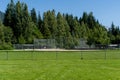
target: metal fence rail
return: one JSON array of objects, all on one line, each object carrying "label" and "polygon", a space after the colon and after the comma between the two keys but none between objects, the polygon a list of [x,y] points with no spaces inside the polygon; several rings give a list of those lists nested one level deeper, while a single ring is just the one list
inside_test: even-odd
[{"label": "metal fence rail", "polygon": [[0,51],[0,60],[91,60],[106,59],[104,60],[109,59],[120,59],[120,51],[118,50],[102,50],[90,51],[86,51],[80,50],[82,51]]}]

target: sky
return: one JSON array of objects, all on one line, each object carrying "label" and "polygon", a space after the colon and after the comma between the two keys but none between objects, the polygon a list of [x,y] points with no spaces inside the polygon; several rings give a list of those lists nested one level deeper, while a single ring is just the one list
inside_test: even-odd
[{"label": "sky", "polygon": [[[27,4],[30,11],[33,8],[35,8],[37,13],[40,12],[42,16],[43,12],[47,12],[46,11],[54,9],[56,12],[56,13],[58,12],[72,14],[75,16],[81,17],[83,13],[83,12],[87,12],[88,13],[93,12],[93,14],[98,21],[99,19],[99,22],[107,27],[110,27],[112,22],[117,26],[120,26],[120,0],[19,0],[19,1],[23,2]],[[5,12],[7,5],[10,1],[11,0],[0,0],[0,11],[1,11]],[[14,0],[14,2],[18,1],[18,0]]]}]

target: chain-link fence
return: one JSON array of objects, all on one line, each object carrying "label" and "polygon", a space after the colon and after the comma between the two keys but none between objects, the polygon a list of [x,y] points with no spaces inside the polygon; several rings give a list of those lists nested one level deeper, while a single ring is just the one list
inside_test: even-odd
[{"label": "chain-link fence", "polygon": [[120,55],[119,48],[120,45],[115,44],[113,45],[109,45],[93,44],[89,45],[87,44],[87,40],[82,38],[81,39],[65,37],[59,37],[61,38],[51,39],[35,39],[33,43],[35,44],[14,44],[14,47],[15,49],[19,49],[19,51],[1,51],[0,54],[0,59],[9,60],[9,59],[22,60],[55,60],[72,59],[79,59],[83,60],[88,59],[92,60],[93,59],[120,59]]},{"label": "chain-link fence", "polygon": [[35,39],[33,43],[34,44],[15,44],[13,45],[15,49],[57,49],[55,48],[60,49],[84,49],[82,48],[86,49],[95,48],[95,45],[91,44],[93,45],[88,45],[87,42],[88,41],[82,38],[80,39],[75,38],[63,37],[59,37],[61,38],[53,39]]},{"label": "chain-link fence", "polygon": [[99,60],[103,59],[101,60],[105,59],[103,60],[108,59],[120,59],[120,51],[118,50],[75,50],[77,51],[73,50],[75,51],[71,50],[72,51],[68,50],[62,50],[64,51],[60,50],[62,51],[0,51],[0,60],[96,60],[101,59]]},{"label": "chain-link fence", "polygon": [[90,42],[89,43],[86,39],[82,38],[78,39],[80,38],[68,37],[58,37],[54,39],[34,39],[34,40],[33,44],[15,44],[13,45],[15,49],[25,49],[23,50],[28,49],[32,49],[30,50],[35,49],[75,49],[84,50],[82,49],[87,50],[89,50],[94,49],[92,50],[101,49],[107,49],[105,48],[109,49],[107,48],[112,49],[119,49],[120,48],[120,44],[111,44],[107,45],[109,44],[106,44],[102,45],[104,44],[100,45],[102,44],[97,44]]}]

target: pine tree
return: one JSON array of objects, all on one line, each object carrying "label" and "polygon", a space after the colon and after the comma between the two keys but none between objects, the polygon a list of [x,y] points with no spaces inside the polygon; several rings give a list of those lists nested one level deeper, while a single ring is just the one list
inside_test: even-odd
[{"label": "pine tree", "polygon": [[66,14],[65,17],[66,20],[70,28],[71,35],[74,36],[74,26],[73,21],[74,23],[73,15]]},{"label": "pine tree", "polygon": [[37,20],[38,24],[38,28],[40,31],[41,33],[41,29],[43,25],[43,21],[42,21],[40,13],[38,15],[38,22]]},{"label": "pine tree", "polygon": [[15,5],[13,1],[14,0],[10,0],[12,1],[7,5],[7,8],[5,14],[4,21],[3,22],[5,26],[7,26],[14,27],[15,15]]},{"label": "pine tree", "polygon": [[44,25],[43,27],[45,27],[49,29],[50,33],[50,36],[49,39],[50,37],[54,39],[56,35],[57,31],[56,33],[57,29],[57,22],[55,14],[55,11],[53,10],[51,11],[47,11],[45,14],[43,19]]},{"label": "pine tree", "polygon": [[16,19],[14,29],[13,27],[14,34],[17,40],[17,42],[19,42],[18,38],[22,35],[23,31],[22,20],[22,7],[20,2],[19,0],[16,4],[16,5],[15,9],[16,7],[15,19]]},{"label": "pine tree", "polygon": [[89,28],[86,26],[88,25],[83,22],[81,22],[80,26],[80,30],[79,35],[80,33],[80,38],[82,38],[87,39],[89,34],[91,34],[89,32]]},{"label": "pine tree", "polygon": [[108,35],[110,38],[111,43],[114,44],[119,44],[120,42],[120,31],[119,27],[115,26],[113,22],[112,22],[111,26],[108,30]]},{"label": "pine tree", "polygon": [[52,10],[50,13],[49,17],[50,21],[49,24],[49,28],[51,32],[52,37],[54,40],[57,34],[57,21],[55,13],[55,10]]},{"label": "pine tree", "polygon": [[58,47],[67,48],[73,47],[73,43],[74,45],[72,37],[70,33],[70,28],[66,20],[61,14],[60,11],[57,15],[57,26],[58,24],[57,28],[58,32],[57,30],[57,42],[60,46]]},{"label": "pine tree", "polygon": [[16,39],[14,34],[14,30],[16,23],[16,18],[15,20],[16,16],[15,18],[16,14],[15,16],[16,11],[15,13],[16,9],[15,11],[15,5],[13,1],[14,0],[10,0],[12,1],[7,5],[7,7],[4,18],[3,24],[6,26],[10,27],[11,28],[13,32],[13,36],[12,43],[16,43],[17,40]]},{"label": "pine tree", "polygon": [[4,37],[4,28],[3,30],[4,26],[3,27],[2,22],[0,22],[0,45],[1,45],[5,42]]},{"label": "pine tree", "polygon": [[12,40],[13,36],[13,33],[11,28],[9,27],[4,26],[3,31],[4,29],[4,38],[5,42],[11,44],[11,43],[13,39]]},{"label": "pine tree", "polygon": [[35,8],[34,7],[31,11],[31,16],[32,20],[37,27],[37,17]]},{"label": "pine tree", "polygon": [[2,22],[0,22],[0,50],[3,49],[11,49],[12,48],[11,44],[12,36],[13,36],[12,31],[10,27],[7,27],[2,24]]},{"label": "pine tree", "polygon": [[88,19],[88,14],[85,12],[83,12],[83,14],[82,18],[79,19],[80,24],[82,22],[87,23]]},{"label": "pine tree", "polygon": [[43,25],[41,29],[41,31],[45,39],[50,39],[51,37],[51,33],[49,27],[49,21],[47,17],[48,13],[44,13],[43,20]]},{"label": "pine tree", "polygon": [[72,23],[73,23],[72,35],[77,38],[80,38],[80,31],[81,33],[80,28],[80,24],[79,23],[75,18]]}]

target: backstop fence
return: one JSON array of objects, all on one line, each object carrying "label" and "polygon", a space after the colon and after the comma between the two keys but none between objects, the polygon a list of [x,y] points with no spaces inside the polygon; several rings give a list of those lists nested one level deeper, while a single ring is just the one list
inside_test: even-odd
[{"label": "backstop fence", "polygon": [[82,38],[81,39],[71,38],[73,39],[66,37],[61,37],[63,38],[51,39],[35,39],[33,43],[34,44],[15,44],[13,45],[15,49],[84,49],[82,48],[87,49],[97,48],[96,47],[96,46],[92,44],[93,45],[88,45],[87,42],[88,41]]}]

